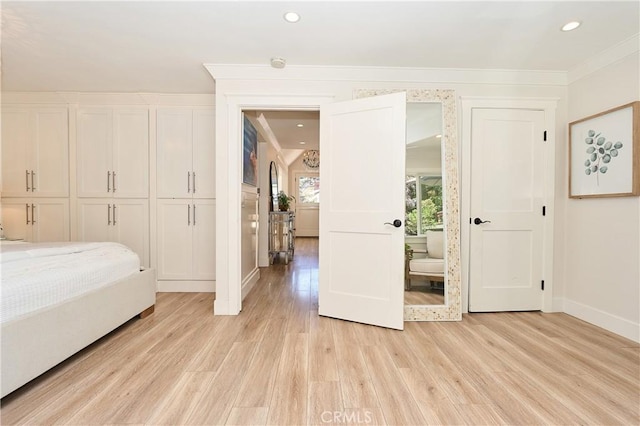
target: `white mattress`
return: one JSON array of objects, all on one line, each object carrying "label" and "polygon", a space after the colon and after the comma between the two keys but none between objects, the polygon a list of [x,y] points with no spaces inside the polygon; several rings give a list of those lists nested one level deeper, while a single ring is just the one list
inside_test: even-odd
[{"label": "white mattress", "polygon": [[47,243],[1,244],[0,297],[0,323],[4,323],[36,312],[72,299],[90,291],[107,285],[139,271],[140,263],[138,255],[125,246],[117,243]]}]

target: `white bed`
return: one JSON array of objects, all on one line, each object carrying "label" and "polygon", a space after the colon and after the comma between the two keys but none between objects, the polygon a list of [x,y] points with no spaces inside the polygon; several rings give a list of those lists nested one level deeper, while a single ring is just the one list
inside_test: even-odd
[{"label": "white bed", "polygon": [[141,270],[138,256],[125,246],[115,243],[51,243],[39,244],[3,242],[1,256],[0,320],[1,324],[1,396],[3,397],[56,365],[137,315],[143,317],[154,311],[156,288],[155,274],[153,270]]}]

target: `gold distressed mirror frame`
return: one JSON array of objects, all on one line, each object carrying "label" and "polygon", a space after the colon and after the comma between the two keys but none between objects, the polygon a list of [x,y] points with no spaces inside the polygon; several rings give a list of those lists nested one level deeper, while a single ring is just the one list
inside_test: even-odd
[{"label": "gold distressed mirror frame", "polygon": [[406,92],[408,102],[424,102],[433,103],[438,102],[442,104],[443,124],[442,146],[444,163],[443,168],[443,184],[445,188],[445,209],[444,216],[446,239],[446,252],[445,267],[447,272],[445,279],[445,303],[441,305],[404,305],[404,321],[458,321],[462,319],[461,306],[461,279],[460,244],[458,159],[457,118],[457,110],[454,90],[444,89],[359,89],[354,91],[354,99],[383,95],[402,91]]}]

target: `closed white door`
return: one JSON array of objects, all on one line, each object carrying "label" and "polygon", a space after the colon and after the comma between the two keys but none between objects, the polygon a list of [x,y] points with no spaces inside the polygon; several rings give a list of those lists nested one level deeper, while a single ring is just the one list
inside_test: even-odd
[{"label": "closed white door", "polygon": [[31,208],[31,200],[23,198],[10,198],[8,199],[2,199],[0,205],[2,213],[2,223],[4,231],[4,235],[7,239],[14,240],[20,240],[31,241],[32,231],[31,219],[32,215]]},{"label": "closed white door", "polygon": [[192,109],[159,109],[157,113],[157,197],[165,198],[192,197],[192,157],[193,153],[192,122]]},{"label": "closed white door", "polygon": [[148,200],[126,199],[128,200],[115,200],[112,204],[112,239],[115,241],[125,245],[137,253],[140,259],[142,266],[149,266],[149,218]]},{"label": "closed white door", "polygon": [[35,110],[32,116],[33,141],[31,155],[31,190],[35,196],[50,197],[63,197],[68,196],[69,177],[68,156],[68,113],[66,108],[40,108]]},{"label": "closed white door", "polygon": [[32,203],[32,235],[31,240],[35,242],[52,242],[69,241],[70,237],[69,226],[69,203],[67,199],[53,198],[47,198],[45,199],[34,199]]},{"label": "closed white door", "polygon": [[545,119],[543,111],[503,109],[473,109],[472,114],[471,164],[471,205],[469,291],[469,311],[474,312],[538,310],[542,309],[542,264],[543,254],[542,238],[543,234],[544,164],[543,152]]},{"label": "closed white door", "polygon": [[80,199],[78,202],[78,237],[80,241],[91,242],[112,241],[111,231],[114,213],[113,208],[113,204],[111,199]]},{"label": "closed white door", "polygon": [[148,163],[149,149],[148,109],[115,109],[114,114],[113,153],[113,168],[112,173],[116,173],[112,179],[113,193],[116,198],[143,198],[148,196],[149,190],[149,167]]},{"label": "closed white door", "polygon": [[192,223],[193,217],[192,204],[190,200],[178,200],[169,199],[157,201],[157,240],[158,280],[192,280],[193,250],[193,228]]},{"label": "closed white door", "polygon": [[193,112],[193,140],[192,193],[194,198],[215,198],[215,156],[215,116],[214,109],[195,109]]},{"label": "closed white door", "polygon": [[113,112],[111,108],[88,108],[77,111],[77,193],[79,197],[112,197],[113,178],[111,174],[112,169]]},{"label": "closed white door", "polygon": [[215,280],[215,231],[216,209],[215,200],[193,200],[191,211],[192,215],[193,251],[192,259],[193,259],[192,279],[197,280]]},{"label": "closed white door", "polygon": [[320,110],[320,150],[322,154],[320,174],[323,180],[322,207],[320,211],[319,282],[319,315],[403,330],[404,218],[405,127],[406,117],[406,95],[402,92],[388,95],[326,105]]},{"label": "closed white door", "polygon": [[2,139],[1,143],[2,163],[2,188],[3,196],[30,196],[30,178],[31,162],[29,156],[31,141],[30,116],[29,111],[25,109],[15,108],[2,108]]}]

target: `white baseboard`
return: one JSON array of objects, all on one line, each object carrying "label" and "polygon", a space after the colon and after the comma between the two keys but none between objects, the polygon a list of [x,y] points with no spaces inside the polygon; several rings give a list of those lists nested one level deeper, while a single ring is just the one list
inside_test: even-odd
[{"label": "white baseboard", "polygon": [[242,301],[253,287],[256,283],[260,277],[260,268],[256,268],[243,280],[242,287],[241,295]]},{"label": "white baseboard", "polygon": [[158,280],[157,291],[160,292],[215,292],[215,281],[174,280]]},{"label": "white baseboard", "polygon": [[635,323],[631,321],[598,309],[575,301],[564,299],[564,312],[568,314],[600,327],[636,342],[640,342],[640,323]]}]

